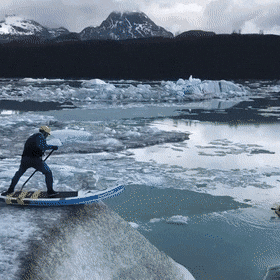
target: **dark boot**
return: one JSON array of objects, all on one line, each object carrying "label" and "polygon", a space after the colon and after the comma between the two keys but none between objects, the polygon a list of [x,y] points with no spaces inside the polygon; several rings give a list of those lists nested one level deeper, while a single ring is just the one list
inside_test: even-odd
[{"label": "dark boot", "polygon": [[3,196],[6,196],[13,193],[15,191],[13,191],[9,188],[8,190],[0,194]]},{"label": "dark boot", "polygon": [[48,197],[56,197],[60,194],[57,192],[56,192],[53,190],[49,191],[48,189],[47,193]]}]

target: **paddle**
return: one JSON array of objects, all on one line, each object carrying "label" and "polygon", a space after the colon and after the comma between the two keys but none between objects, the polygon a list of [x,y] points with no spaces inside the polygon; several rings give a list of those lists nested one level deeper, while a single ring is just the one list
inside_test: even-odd
[{"label": "paddle", "polygon": [[[26,181],[23,185],[20,191],[22,191],[27,182],[28,182],[37,171],[36,169]],[[49,155],[42,161],[46,161],[51,154],[53,153],[54,149],[49,153]]]}]

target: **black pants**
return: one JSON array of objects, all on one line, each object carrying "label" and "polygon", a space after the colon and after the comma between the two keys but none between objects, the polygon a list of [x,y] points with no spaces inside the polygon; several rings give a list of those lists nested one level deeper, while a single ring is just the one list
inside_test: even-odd
[{"label": "black pants", "polygon": [[52,173],[50,169],[46,163],[42,160],[42,158],[29,157],[23,156],[21,160],[21,163],[19,169],[15,174],[12,180],[11,184],[9,188],[9,191],[13,192],[15,187],[18,182],[20,178],[25,172],[28,168],[32,167],[38,171],[42,172],[44,174],[48,192],[53,190],[53,180]]}]

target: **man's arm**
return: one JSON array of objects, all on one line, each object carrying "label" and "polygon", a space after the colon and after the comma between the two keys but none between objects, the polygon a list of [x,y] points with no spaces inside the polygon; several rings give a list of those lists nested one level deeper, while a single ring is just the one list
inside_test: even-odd
[{"label": "man's arm", "polygon": [[37,147],[41,149],[43,152],[50,149],[57,149],[57,146],[49,145],[48,146],[45,139],[42,135],[38,135],[36,138],[36,143]]}]

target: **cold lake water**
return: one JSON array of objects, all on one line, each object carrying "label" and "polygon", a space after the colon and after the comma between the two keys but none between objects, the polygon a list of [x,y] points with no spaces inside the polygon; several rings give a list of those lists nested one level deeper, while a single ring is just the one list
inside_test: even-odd
[{"label": "cold lake water", "polygon": [[[202,81],[191,76],[189,80],[167,81],[112,81],[90,80],[6,79],[0,80],[0,192],[5,191],[20,163],[20,158],[25,140],[42,125],[48,125],[53,129],[47,143],[60,146],[47,161],[53,173],[55,190],[105,189],[117,185],[125,185],[125,192],[119,196],[85,208],[74,207],[50,208],[23,208],[0,204],[0,279],[53,279],[87,279],[132,279],[127,258],[139,262],[149,258],[149,267],[153,262],[153,269],[148,269],[147,263],[141,263],[146,271],[136,272],[133,279],[173,279],[163,273],[164,269],[155,270],[163,263],[175,270],[180,267],[183,277],[176,271],[177,279],[190,279],[187,270],[197,279],[253,280],[272,279],[280,275],[279,233],[280,219],[270,208],[280,204],[280,144],[279,140],[280,112],[280,83],[276,81]],[[25,187],[29,190],[45,189],[44,175],[37,173]],[[141,249],[142,235],[150,242],[137,258],[132,252]],[[29,169],[22,177],[17,187],[21,186],[34,170]],[[122,237],[133,228],[133,238],[129,239]],[[173,259],[174,263],[168,260],[157,252],[162,252]],[[48,264],[47,259],[56,259],[55,263]]]}]

